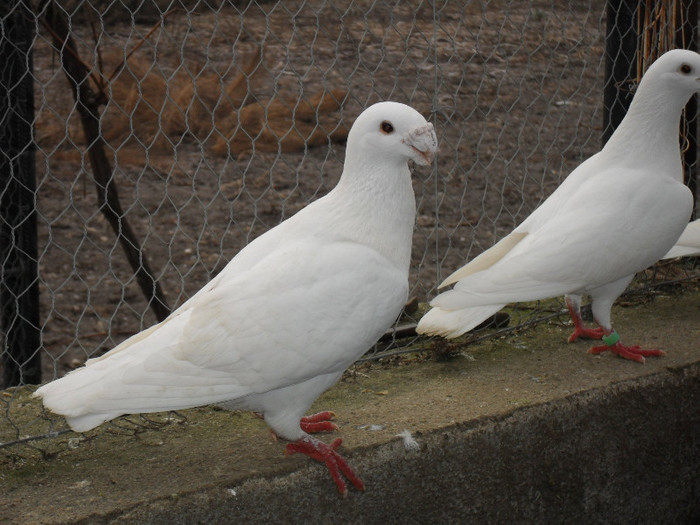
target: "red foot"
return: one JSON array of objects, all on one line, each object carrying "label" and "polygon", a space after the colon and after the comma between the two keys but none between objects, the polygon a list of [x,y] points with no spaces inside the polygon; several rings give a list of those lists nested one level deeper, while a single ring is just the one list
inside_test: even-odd
[{"label": "red foot", "polygon": [[582,326],[576,326],[574,331],[569,337],[567,341],[571,343],[575,341],[579,338],[588,339],[601,339],[605,335],[603,329],[599,327],[590,329]]},{"label": "red foot", "polygon": [[345,460],[336,451],[342,443],[341,437],[336,439],[329,445],[310,437],[304,437],[298,441],[287,445],[285,454],[302,453],[320,462],[325,463],[331,475],[337,486],[340,493],[344,498],[347,494],[347,486],[341,475],[343,473],[356,489],[363,491],[365,490],[364,484],[349,466]]},{"label": "red foot", "polygon": [[585,327],[580,310],[580,299],[573,299],[569,296],[566,296],[566,304],[575,328],[574,332],[568,337],[568,343],[572,343],[579,338],[590,339],[601,339],[605,334],[604,330],[600,327],[590,329]]},{"label": "red foot", "polygon": [[308,433],[327,432],[337,431],[339,428],[336,424],[330,421],[335,415],[332,411],[325,411],[301,418],[300,426],[303,431]]},{"label": "red foot", "polygon": [[622,345],[619,341],[611,346],[606,345],[594,346],[587,351],[592,354],[599,354],[608,350],[626,359],[636,361],[643,364],[645,361],[644,357],[650,357],[648,356],[658,357],[666,355],[662,350],[655,349],[649,350],[641,349],[638,345],[628,346]]}]

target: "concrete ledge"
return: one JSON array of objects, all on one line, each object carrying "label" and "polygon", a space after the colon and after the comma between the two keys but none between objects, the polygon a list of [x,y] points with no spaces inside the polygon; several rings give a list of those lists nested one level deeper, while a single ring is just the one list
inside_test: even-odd
[{"label": "concrete ledge", "polygon": [[218,488],[196,494],[146,504],[121,515],[114,523],[205,523],[235,521],[250,523],[519,523],[699,523],[700,517],[700,366],[693,365],[575,395],[549,403],[520,409],[505,417],[476,420],[416,436],[422,446],[419,451],[407,452],[400,441],[353,453],[352,462],[363,475],[369,489],[363,494],[351,493],[346,500],[328,496],[328,476],[319,468],[304,468],[282,479],[249,481],[231,490]]},{"label": "concrete ledge", "polygon": [[[463,349],[468,354],[443,363],[416,357],[396,363],[366,366],[322,396],[314,408],[335,410],[344,440],[342,452],[368,487],[364,494],[352,490],[341,500],[325,468],[304,457],[283,455],[284,443],[272,441],[265,423],[249,415],[204,408],[182,412],[188,420],[126,433],[123,422],[82,437],[72,433],[36,446],[45,448],[44,457],[21,449],[13,460],[0,458],[0,523],[496,523],[700,523],[700,293],[693,292],[614,309],[614,318],[624,342],[667,349],[668,355],[641,365],[606,354],[598,357],[585,353],[589,343],[563,344],[571,328],[561,321]],[[39,410],[25,393],[12,401],[18,417]],[[421,448],[407,451],[397,433],[408,428]]]}]

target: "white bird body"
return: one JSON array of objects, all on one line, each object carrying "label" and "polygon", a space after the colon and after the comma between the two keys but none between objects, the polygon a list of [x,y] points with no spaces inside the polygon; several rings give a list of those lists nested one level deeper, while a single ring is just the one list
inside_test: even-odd
[{"label": "white bird body", "polygon": [[[693,206],[691,190],[684,186],[678,139],[678,127],[681,110],[692,93],[700,89],[700,54],[688,51],[672,51],[659,58],[644,76],[625,118],[603,149],[576,168],[552,195],[507,237],[447,278],[440,286],[455,284],[454,288],[439,295],[431,302],[432,309],[422,318],[418,326],[418,333],[456,337],[471,329],[510,302],[529,301],[567,294],[576,302],[578,295],[591,294],[594,317],[605,333],[611,332],[610,311],[613,302],[624,290],[635,274],[662,258],[681,233],[689,218]],[[684,64],[693,69],[691,74],[682,74],[678,70]]]},{"label": "white bird body", "polygon": [[[285,404],[297,405],[297,410],[282,409],[289,419],[272,427],[280,436],[293,440],[301,438],[299,420],[324,388],[311,388],[313,378],[331,374],[335,379],[355,360],[375,342],[398,315],[406,299],[408,288],[406,275],[370,248],[350,242],[321,243],[312,237],[306,241],[277,248],[273,254],[246,271],[221,279],[192,298],[163,322],[129,339],[102,357],[88,361],[86,367],[46,386],[41,392],[49,409],[66,416],[73,430],[85,431],[122,414],[162,411],[237,400],[237,406],[272,415],[279,407],[268,407],[255,396],[286,387]],[[315,307],[320,298],[333,297],[335,302],[323,308]],[[376,280],[362,283],[366,267],[371,268]],[[330,263],[335,273],[324,272]],[[344,324],[356,330],[340,329]]]},{"label": "white bird body", "polygon": [[[84,367],[41,387],[36,393],[50,410],[65,416],[72,429],[83,432],[122,414],[171,410],[215,403],[260,412],[277,435],[290,440],[312,439],[300,428],[300,420],[319,394],[331,386],[349,365],[371,347],[397,317],[406,301],[415,206],[408,159],[424,164],[431,162],[438,143],[432,127],[418,112],[402,104],[387,102],[373,105],[360,115],[349,133],[344,171],[336,188],[245,247],[220,274],[162,322],[130,338],[99,358],[89,360]],[[390,121],[393,130],[386,134],[380,127]]]},{"label": "white bird body", "polygon": [[698,219],[688,224],[679,238],[676,243],[663,258],[666,259],[689,256],[696,256],[700,255],[700,219]]}]

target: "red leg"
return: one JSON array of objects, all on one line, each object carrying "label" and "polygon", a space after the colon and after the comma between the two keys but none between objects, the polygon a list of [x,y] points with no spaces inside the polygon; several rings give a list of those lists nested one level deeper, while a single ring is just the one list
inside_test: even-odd
[{"label": "red leg", "polygon": [[572,343],[579,338],[590,339],[601,339],[604,335],[604,330],[600,327],[590,329],[585,327],[578,307],[575,308],[573,304],[567,299],[566,304],[575,327],[574,332],[568,337],[568,343]]},{"label": "red leg", "polygon": [[339,427],[334,423],[330,421],[335,415],[332,411],[324,411],[309,416],[301,417],[300,424],[302,430],[307,433],[330,432],[339,430]]},{"label": "red leg", "polygon": [[285,454],[302,453],[320,462],[324,462],[337,486],[340,493],[344,498],[347,494],[347,486],[341,474],[342,473],[352,484],[357,489],[363,491],[365,490],[364,484],[349,466],[345,460],[336,451],[342,443],[342,439],[338,438],[329,445],[325,443],[308,436],[287,445]]},{"label": "red leg", "polygon": [[641,363],[645,362],[645,357],[659,357],[666,354],[662,350],[654,349],[649,350],[645,349],[641,349],[638,345],[630,346],[626,346],[619,342],[619,337],[615,331],[604,335],[603,339],[606,343],[605,345],[595,346],[587,351],[592,354],[599,354],[605,351],[610,351],[625,359],[632,360]]}]

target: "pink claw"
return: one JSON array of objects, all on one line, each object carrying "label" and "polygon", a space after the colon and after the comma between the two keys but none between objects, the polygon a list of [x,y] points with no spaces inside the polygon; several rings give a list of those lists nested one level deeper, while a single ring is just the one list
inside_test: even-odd
[{"label": "pink claw", "polygon": [[641,363],[645,362],[645,357],[657,357],[664,356],[665,352],[661,350],[655,349],[648,350],[642,349],[637,345],[631,346],[622,345],[619,341],[610,346],[606,345],[595,346],[589,349],[587,353],[595,354],[599,354],[605,351],[610,351],[618,355],[623,358],[635,361]]},{"label": "pink claw", "polygon": [[330,445],[310,437],[305,437],[297,441],[287,445],[285,453],[287,454],[302,453],[320,462],[324,462],[337,486],[340,493],[344,498],[347,494],[347,485],[343,479],[341,473],[349,480],[356,489],[364,491],[365,487],[363,483],[346,462],[336,451],[342,443],[342,438],[335,439]]},{"label": "pink claw", "polygon": [[303,431],[308,433],[327,432],[337,431],[339,428],[336,424],[330,421],[336,415],[330,411],[324,411],[308,416],[302,417],[300,421],[300,426]]},{"label": "pink claw", "polygon": [[572,343],[579,338],[588,339],[595,339],[599,340],[605,335],[603,329],[599,327],[595,328],[586,328],[582,326],[576,326],[574,332],[570,335],[568,339],[568,343]]},{"label": "pink claw", "polygon": [[568,338],[568,343],[572,343],[579,338],[590,339],[601,339],[605,334],[603,328],[599,327],[590,329],[585,327],[578,305],[578,303],[570,302],[568,297],[566,303],[571,318],[575,328],[574,332]]}]

